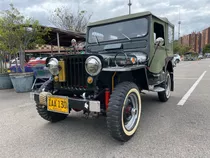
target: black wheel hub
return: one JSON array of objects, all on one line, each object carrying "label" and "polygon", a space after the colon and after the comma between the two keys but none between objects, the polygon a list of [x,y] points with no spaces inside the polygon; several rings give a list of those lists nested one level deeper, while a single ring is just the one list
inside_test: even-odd
[{"label": "black wheel hub", "polygon": [[126,129],[128,130],[132,130],[132,129],[135,125],[135,123],[137,119],[138,106],[137,103],[138,105],[137,100],[137,96],[133,93],[131,93],[128,97],[126,101],[124,106],[123,117],[124,124]]},{"label": "black wheel hub", "polygon": [[132,110],[133,106],[131,101],[129,99],[126,105],[125,104],[124,113],[124,121],[126,125],[127,123],[128,122],[131,120],[132,116]]}]

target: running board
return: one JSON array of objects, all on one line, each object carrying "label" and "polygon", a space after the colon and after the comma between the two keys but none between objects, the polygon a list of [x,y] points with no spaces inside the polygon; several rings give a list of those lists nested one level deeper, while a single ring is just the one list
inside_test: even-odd
[{"label": "running board", "polygon": [[155,92],[162,92],[166,90],[164,88],[152,85],[149,85],[149,90]]}]

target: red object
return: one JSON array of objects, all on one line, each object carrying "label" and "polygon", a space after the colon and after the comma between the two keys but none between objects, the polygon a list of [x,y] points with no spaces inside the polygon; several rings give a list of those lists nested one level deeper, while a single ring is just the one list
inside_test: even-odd
[{"label": "red object", "polygon": [[108,88],[106,88],[105,91],[105,101],[106,111],[108,109],[108,105],[110,97],[110,92]]},{"label": "red object", "polygon": [[72,109],[76,112],[80,112],[82,110],[76,109]]},{"label": "red object", "polygon": [[43,65],[41,64],[45,65],[46,64],[46,60],[45,59],[43,60],[44,59],[41,59],[37,60],[30,60],[27,64],[27,66],[31,66],[32,67],[37,65],[39,64]]}]

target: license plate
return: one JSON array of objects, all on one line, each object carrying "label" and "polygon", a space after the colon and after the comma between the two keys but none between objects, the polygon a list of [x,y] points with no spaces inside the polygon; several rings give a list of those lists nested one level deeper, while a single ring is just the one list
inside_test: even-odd
[{"label": "license plate", "polygon": [[47,105],[48,111],[56,112],[59,113],[63,113],[67,114],[69,113],[69,109],[68,98],[63,97],[49,96],[48,95],[47,101]]}]

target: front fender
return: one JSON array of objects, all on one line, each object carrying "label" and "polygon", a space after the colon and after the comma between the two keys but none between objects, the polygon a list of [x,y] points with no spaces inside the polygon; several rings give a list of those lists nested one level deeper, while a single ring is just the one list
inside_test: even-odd
[{"label": "front fender", "polygon": [[52,78],[48,80],[39,88],[38,93],[42,92],[43,88],[45,90],[43,91],[47,91],[45,92],[53,90],[53,78]]}]

